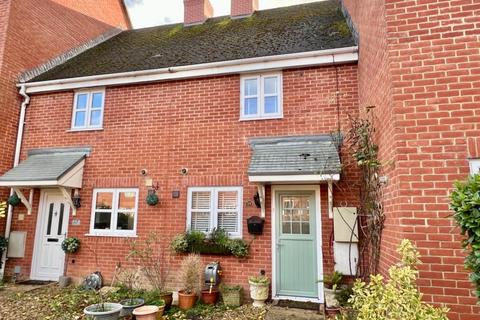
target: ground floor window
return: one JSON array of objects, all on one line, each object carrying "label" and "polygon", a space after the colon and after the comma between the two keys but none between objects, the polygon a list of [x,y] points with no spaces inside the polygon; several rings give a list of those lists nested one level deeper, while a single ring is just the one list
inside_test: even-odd
[{"label": "ground floor window", "polygon": [[187,221],[188,229],[201,231],[206,233],[210,232],[215,228],[220,228],[225,230],[233,237],[242,237],[242,187],[195,187],[188,190],[188,202]]},{"label": "ground floor window", "polygon": [[473,159],[471,160],[470,161],[470,170],[472,175],[475,174],[480,174],[480,159]]},{"label": "ground floor window", "polygon": [[131,236],[136,234],[136,228],[138,201],[138,189],[95,189],[93,193],[92,214],[90,228],[90,234],[99,235],[126,236]]}]

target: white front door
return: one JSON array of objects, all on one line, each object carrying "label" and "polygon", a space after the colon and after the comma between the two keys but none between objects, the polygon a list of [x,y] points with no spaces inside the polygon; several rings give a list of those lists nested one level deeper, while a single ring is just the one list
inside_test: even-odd
[{"label": "white front door", "polygon": [[61,244],[65,237],[68,225],[70,208],[63,196],[55,190],[43,190],[41,194],[35,239],[33,259],[32,264],[31,279],[38,280],[48,280],[57,281],[64,271],[65,255],[61,248]]}]

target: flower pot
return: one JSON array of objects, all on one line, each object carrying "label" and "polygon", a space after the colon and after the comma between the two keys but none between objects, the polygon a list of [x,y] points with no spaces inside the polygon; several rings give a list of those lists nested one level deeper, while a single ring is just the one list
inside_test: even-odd
[{"label": "flower pot", "polygon": [[179,291],[178,296],[179,294],[179,308],[183,310],[187,310],[192,308],[195,304],[197,300],[197,295],[194,293],[189,294],[184,292],[185,291]]},{"label": "flower pot", "polygon": [[325,314],[330,317],[335,316],[340,313],[340,309],[338,308],[327,308],[326,306],[325,310]]},{"label": "flower pot", "polygon": [[165,293],[160,293],[160,297],[165,303],[165,310],[169,310],[171,307],[173,299],[173,292],[163,292]]},{"label": "flower pot", "polygon": [[123,307],[121,311],[120,316],[128,316],[132,315],[133,310],[144,305],[144,299],[136,298],[132,299],[127,299],[120,301],[120,303]]},{"label": "flower pot", "polygon": [[335,295],[335,290],[326,288],[324,288],[325,302],[326,308],[337,308],[339,307],[339,303]]},{"label": "flower pot", "polygon": [[205,304],[214,305],[217,303],[219,296],[219,291],[215,289],[212,289],[211,293],[209,289],[206,289],[201,291],[201,299]]},{"label": "flower pot", "polygon": [[265,306],[265,302],[268,298],[269,292],[269,284],[259,283],[257,283],[249,281],[250,287],[250,297],[254,300],[253,305],[255,307],[263,307]]},{"label": "flower pot", "polygon": [[226,290],[221,292],[223,302],[225,306],[232,307],[238,307],[242,305],[242,290],[240,289],[238,290]]},{"label": "flower pot", "polygon": [[115,303],[103,303],[99,304],[95,304],[89,306],[84,309],[84,314],[90,317],[90,319],[97,320],[117,320],[123,307],[121,304]]},{"label": "flower pot", "polygon": [[135,316],[136,320],[160,320],[162,316],[164,311],[164,307],[153,306],[149,305],[150,306],[144,306],[134,309],[132,313]]}]

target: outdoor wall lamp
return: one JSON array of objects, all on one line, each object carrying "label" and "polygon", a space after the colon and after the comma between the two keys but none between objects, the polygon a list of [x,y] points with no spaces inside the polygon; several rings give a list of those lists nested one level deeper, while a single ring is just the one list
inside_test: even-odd
[{"label": "outdoor wall lamp", "polygon": [[79,208],[81,207],[81,199],[78,188],[74,190],[74,196],[73,194],[72,200],[74,207],[78,209]]}]

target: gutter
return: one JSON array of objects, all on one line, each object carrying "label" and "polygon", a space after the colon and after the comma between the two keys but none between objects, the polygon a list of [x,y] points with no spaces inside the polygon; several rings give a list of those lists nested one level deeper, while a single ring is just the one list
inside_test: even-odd
[{"label": "gutter", "polygon": [[358,46],[351,47],[305,52],[290,54],[233,60],[184,66],[108,74],[53,80],[34,82],[20,83],[16,85],[19,87],[26,86],[26,93],[34,93],[60,91],[91,87],[123,85],[138,83],[144,83],[178,79],[196,78],[208,76],[254,72],[324,65],[330,65],[346,63],[354,63],[358,61]]},{"label": "gutter", "polygon": [[[30,98],[27,93],[27,89],[25,85],[21,85],[20,88],[19,93],[24,99],[21,105],[21,109],[18,127],[16,145],[15,149],[14,164],[13,166],[15,167],[19,164],[20,158],[21,148],[23,137],[24,128],[25,122],[26,108],[30,102]],[[10,204],[8,207],[6,226],[5,229],[5,237],[9,239],[11,231],[11,226],[13,215],[13,208]],[[7,260],[7,250],[4,250],[1,258],[2,264],[0,271],[0,278],[3,279]],[[10,191],[10,196],[14,192],[12,188]]]}]

